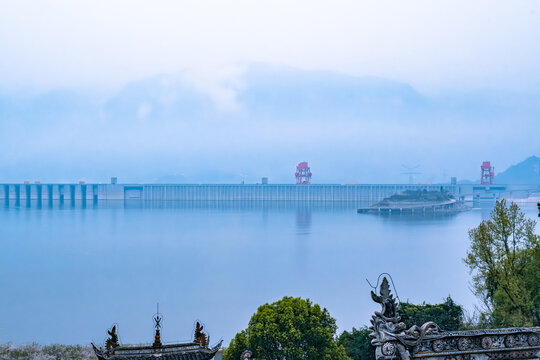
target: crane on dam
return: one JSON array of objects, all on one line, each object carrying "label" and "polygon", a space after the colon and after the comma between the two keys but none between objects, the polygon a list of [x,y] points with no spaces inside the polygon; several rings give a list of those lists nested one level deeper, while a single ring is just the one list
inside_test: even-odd
[{"label": "crane on dam", "polygon": [[297,185],[307,185],[311,184],[311,180],[312,174],[309,167],[307,162],[300,162],[297,166],[295,176]]}]

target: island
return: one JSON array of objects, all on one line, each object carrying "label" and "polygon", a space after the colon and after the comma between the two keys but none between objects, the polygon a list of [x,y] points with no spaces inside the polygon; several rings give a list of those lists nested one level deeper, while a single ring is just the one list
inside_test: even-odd
[{"label": "island", "polygon": [[358,209],[357,213],[409,213],[413,214],[432,213],[451,213],[470,210],[462,201],[457,200],[451,193],[442,189],[439,191],[429,191],[425,190],[408,190],[398,193],[386,198],[379,202],[368,207]]}]

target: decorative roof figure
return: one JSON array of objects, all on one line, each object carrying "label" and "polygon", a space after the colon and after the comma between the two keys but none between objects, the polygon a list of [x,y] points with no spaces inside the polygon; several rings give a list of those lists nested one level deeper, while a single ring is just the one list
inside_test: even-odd
[{"label": "decorative roof figure", "polygon": [[154,349],[158,349],[162,347],[162,345],[160,335],[161,323],[162,317],[160,316],[159,309],[159,304],[158,306],[158,310],[156,314],[154,315],[155,333],[155,337],[153,345],[152,345]]},{"label": "decorative roof figure", "polygon": [[196,327],[194,335],[194,342],[203,345],[201,346],[206,346],[208,343],[207,335],[203,332],[204,326],[202,326],[198,321],[196,324]]},{"label": "decorative roof figure", "polygon": [[416,325],[406,330],[406,325],[400,321],[399,306],[391,293],[387,279],[383,278],[380,289],[380,295],[375,294],[372,290],[371,295],[374,301],[382,305],[381,312],[376,311],[371,321],[372,343],[376,348],[376,360],[412,360],[446,360],[450,359],[473,360],[504,360],[508,359],[517,360],[536,359],[540,358],[540,327],[459,331],[451,332],[443,332],[434,322],[427,322],[420,327]]},{"label": "decorative roof figure", "polygon": [[118,339],[118,337],[116,333],[116,326],[115,324],[109,332],[109,330],[107,331],[110,337],[106,341],[106,348],[108,353],[110,353],[111,349],[119,346]]}]

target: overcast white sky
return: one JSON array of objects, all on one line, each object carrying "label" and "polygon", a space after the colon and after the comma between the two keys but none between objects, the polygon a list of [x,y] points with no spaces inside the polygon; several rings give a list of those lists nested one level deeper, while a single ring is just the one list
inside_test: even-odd
[{"label": "overcast white sky", "polygon": [[407,82],[421,90],[498,88],[496,89],[528,90],[540,85],[540,1],[497,1],[283,1],[203,1],[24,1],[1,0],[0,7],[0,89],[4,91],[64,87],[114,89],[128,82],[156,74],[190,70],[205,81],[228,73],[231,67],[252,62],[259,62],[291,66],[303,69],[325,69],[353,75],[383,77]]}]

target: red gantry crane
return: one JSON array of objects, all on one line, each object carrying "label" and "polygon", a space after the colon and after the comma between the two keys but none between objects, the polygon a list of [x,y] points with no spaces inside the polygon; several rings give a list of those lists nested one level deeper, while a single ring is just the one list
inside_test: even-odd
[{"label": "red gantry crane", "polygon": [[483,162],[481,166],[481,184],[484,185],[491,185],[493,184],[494,172],[494,167],[491,166],[490,161],[483,161]]},{"label": "red gantry crane", "polygon": [[307,162],[301,162],[297,165],[295,174],[296,180],[296,184],[299,185],[306,185],[311,184],[311,180],[312,174],[309,167]]}]

